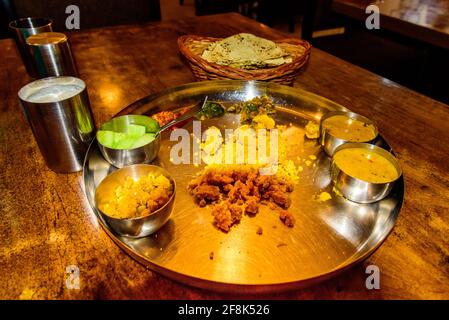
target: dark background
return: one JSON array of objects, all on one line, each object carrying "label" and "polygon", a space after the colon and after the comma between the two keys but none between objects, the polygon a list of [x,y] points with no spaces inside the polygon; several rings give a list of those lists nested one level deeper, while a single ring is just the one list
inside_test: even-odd
[{"label": "dark background", "polygon": [[[368,30],[363,22],[339,15],[332,11],[332,0],[194,0],[195,14],[202,15],[226,12],[238,12],[275,28],[284,25],[292,35],[306,39],[314,46],[336,56],[440,101],[449,104],[449,53],[446,49],[415,40],[413,35],[405,36],[382,30]],[[45,1],[21,0],[0,0],[0,38],[6,38],[11,36],[8,23],[16,18],[34,16],[48,17],[54,19],[54,31],[65,31],[66,7],[71,4],[79,5],[81,13],[81,25],[83,29],[124,24],[130,24],[161,20],[160,2],[156,0],[49,0]],[[338,28],[344,27],[345,33],[315,38],[311,36],[314,31]],[[163,0],[165,5],[185,7],[183,0]]]}]

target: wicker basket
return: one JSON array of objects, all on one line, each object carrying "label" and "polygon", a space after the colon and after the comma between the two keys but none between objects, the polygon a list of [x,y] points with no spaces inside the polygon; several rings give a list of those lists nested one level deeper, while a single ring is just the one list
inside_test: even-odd
[{"label": "wicker basket", "polygon": [[204,50],[208,47],[210,43],[221,40],[220,38],[216,38],[190,35],[185,35],[178,38],[178,43],[179,49],[182,54],[188,61],[191,69],[197,81],[227,79],[250,80],[258,80],[274,82],[287,85],[292,85],[295,78],[307,61],[310,55],[311,49],[311,45],[306,41],[298,39],[289,39],[275,40],[274,42],[292,57],[292,62],[276,67],[261,69],[249,70],[226,66],[210,63],[201,57]]}]

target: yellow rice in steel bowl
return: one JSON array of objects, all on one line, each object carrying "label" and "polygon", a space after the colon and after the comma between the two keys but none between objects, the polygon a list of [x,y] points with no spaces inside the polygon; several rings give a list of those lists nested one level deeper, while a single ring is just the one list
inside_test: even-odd
[{"label": "yellow rice in steel bowl", "polygon": [[161,174],[149,174],[136,180],[128,176],[124,184],[115,188],[115,197],[106,200],[99,204],[99,209],[104,213],[111,217],[119,219],[137,218],[148,215],[157,210],[166,204],[173,193],[173,186],[168,178]]}]

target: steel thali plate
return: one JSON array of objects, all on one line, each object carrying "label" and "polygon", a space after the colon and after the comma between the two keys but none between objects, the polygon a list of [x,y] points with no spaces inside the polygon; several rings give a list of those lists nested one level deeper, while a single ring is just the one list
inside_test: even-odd
[{"label": "steel thali plate", "polygon": [[[173,165],[170,160],[170,147],[177,142],[169,141],[169,132],[164,133],[161,140],[161,149],[155,162],[170,172],[177,183],[176,197],[172,216],[168,223],[156,233],[146,238],[132,239],[115,234],[104,221],[95,206],[94,198],[96,187],[105,177],[116,169],[102,158],[95,140],[89,149],[84,166],[84,181],[87,198],[102,227],[119,246],[134,258],[151,269],[168,277],[190,285],[219,291],[260,292],[270,292],[304,287],[328,278],[365,259],[379,247],[391,231],[398,217],[403,200],[404,190],[403,177],[398,181],[390,195],[383,200],[372,204],[357,204],[333,194],[330,179],[330,160],[320,148],[316,140],[304,139],[304,127],[309,120],[318,121],[326,112],[346,109],[325,98],[294,88],[263,82],[229,81],[211,81],[190,84],[166,90],[142,99],[124,109],[120,114],[152,114],[166,110],[175,110],[201,102],[207,94],[209,100],[229,103],[248,100],[256,96],[267,95],[273,100],[277,108],[275,119],[278,124],[292,125],[293,133],[288,143],[289,157],[300,162],[312,155],[318,157],[311,165],[301,164],[304,169],[300,174],[300,180],[291,195],[292,204],[289,210],[297,221],[292,229],[281,224],[277,214],[262,206],[260,211],[254,218],[246,217],[226,235],[214,227],[210,208],[199,208],[187,190],[187,184],[201,168],[193,165]],[[231,128],[239,125],[235,115],[227,114],[222,118],[203,121],[202,130],[212,125],[222,128]],[[316,201],[315,197],[322,191],[331,193],[332,199],[325,202]],[[377,144],[391,151],[386,141],[380,138]],[[262,236],[256,233],[259,226],[263,231]],[[191,130],[189,122],[184,128]]]}]

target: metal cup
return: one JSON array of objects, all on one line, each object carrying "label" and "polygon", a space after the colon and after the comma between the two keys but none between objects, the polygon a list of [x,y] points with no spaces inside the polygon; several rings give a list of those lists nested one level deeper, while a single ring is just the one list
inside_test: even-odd
[{"label": "metal cup", "polygon": [[44,32],[52,32],[52,20],[47,18],[29,17],[13,21],[9,23],[9,27],[14,31],[14,38],[23,62],[29,75],[34,78],[38,77],[38,74],[34,64],[27,44],[26,39],[30,36]]},{"label": "metal cup", "polygon": [[80,171],[83,166],[84,157],[89,145],[95,134],[95,128],[85,83],[81,79],[73,77],[50,77],[34,81],[21,88],[18,94],[24,113],[31,127],[36,140],[48,167],[55,172],[64,173]]},{"label": "metal cup", "polygon": [[[160,145],[161,135],[158,131],[154,140],[143,146],[132,149],[113,149],[103,145],[98,140],[99,149],[106,160],[111,164],[118,168],[120,168],[135,164],[147,164],[152,162],[157,156],[160,149]],[[126,132],[126,127],[131,124],[135,124],[145,126],[148,130],[151,119],[149,117],[140,115],[123,115],[125,116],[116,117],[105,123],[100,128],[100,130],[110,130],[118,132]]]},{"label": "metal cup", "polygon": [[[176,185],[175,181],[169,173],[164,169],[158,166],[145,164],[137,164],[122,168],[112,173],[102,180],[95,193],[95,201],[98,209],[102,216],[115,232],[130,237],[138,238],[147,236],[159,230],[169,219],[172,213],[176,189]],[[116,188],[123,185],[128,177],[137,180],[148,174],[161,174],[169,179],[173,188],[173,193],[165,204],[161,207],[148,215],[134,218],[125,218],[121,219],[110,216],[105,212],[100,209],[102,203],[110,201],[116,197]]]},{"label": "metal cup", "polygon": [[373,132],[373,138],[368,141],[357,141],[359,142],[373,143],[377,140],[378,134],[378,130],[376,125],[369,119],[363,116],[356,113],[344,111],[334,111],[328,113],[321,118],[320,123],[320,133],[319,142],[322,147],[328,156],[332,157],[336,149],[340,146],[346,143],[353,142],[357,142],[355,141],[351,141],[332,135],[327,128],[323,124],[326,120],[334,116],[345,116],[349,119],[355,119],[363,122],[370,125],[374,131]]},{"label": "metal cup", "polygon": [[69,43],[66,34],[55,32],[44,32],[28,37],[26,42],[29,47],[29,49],[35,69],[39,78],[54,76],[78,76],[78,74]]}]

